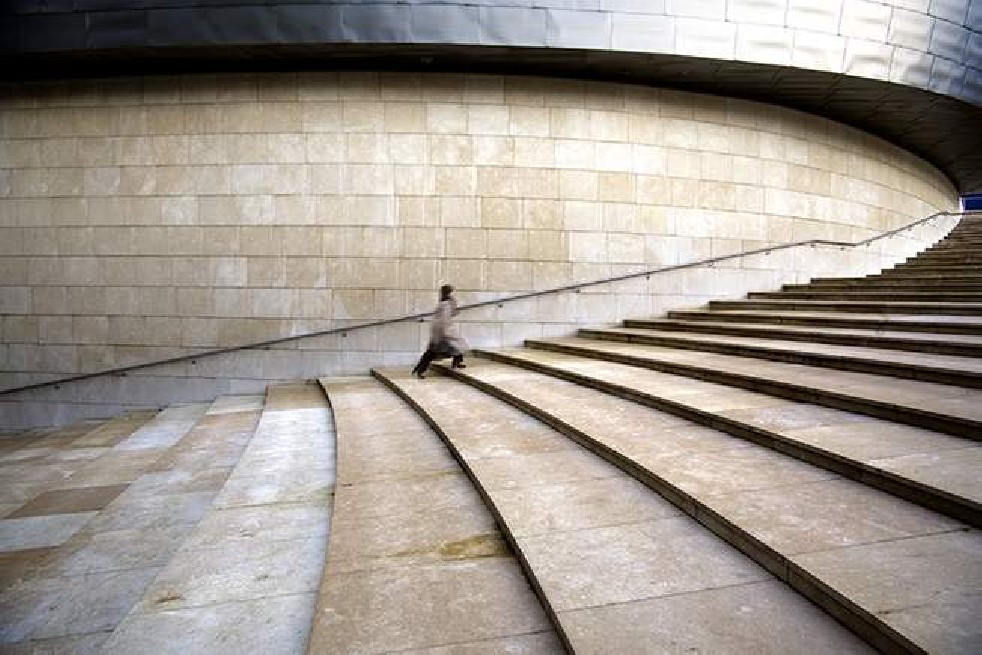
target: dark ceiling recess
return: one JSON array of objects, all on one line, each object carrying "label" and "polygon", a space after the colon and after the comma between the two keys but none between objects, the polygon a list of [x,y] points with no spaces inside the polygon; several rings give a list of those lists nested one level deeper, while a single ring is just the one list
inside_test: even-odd
[{"label": "dark ceiling recess", "polygon": [[[15,0],[0,8],[0,77],[12,81],[48,78],[121,76],[232,71],[306,70],[419,70],[569,77],[652,85],[777,104],[829,118],[883,138],[926,159],[946,174],[961,194],[982,192],[982,108],[956,98],[901,84],[808,69],[656,53],[622,51],[595,46],[568,48],[573,33],[556,33],[556,22],[538,10],[524,9],[530,22],[518,30],[512,22],[514,11],[497,14],[486,8],[458,3],[428,4],[414,0],[395,3],[347,3],[309,0],[285,3],[244,0],[51,0],[41,1]],[[471,45],[491,38],[495,45]],[[573,40],[586,38],[580,29]]]}]

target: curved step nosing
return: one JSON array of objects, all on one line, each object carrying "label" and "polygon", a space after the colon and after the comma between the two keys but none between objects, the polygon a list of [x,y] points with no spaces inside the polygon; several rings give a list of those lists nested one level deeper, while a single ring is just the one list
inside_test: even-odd
[{"label": "curved step nosing", "polygon": [[653,395],[611,382],[545,364],[490,351],[474,350],[476,356],[552,376],[653,408],[749,441],[876,488],[918,505],[941,513],[978,528],[982,528],[982,504],[918,482],[870,464],[854,460],[838,453],[796,440],[790,437],[683,403]]},{"label": "curved step nosing", "polygon": [[929,331],[945,334],[959,334],[978,335],[982,334],[982,323],[975,324],[941,323],[918,321],[899,321],[887,319],[874,319],[848,318],[847,316],[825,317],[791,316],[786,314],[778,315],[771,314],[723,313],[707,310],[673,310],[668,312],[668,319],[690,321],[713,321],[740,322],[770,325],[798,325],[811,326],[819,324],[835,327],[924,332]]},{"label": "curved step nosing", "polygon": [[629,457],[609,447],[550,413],[531,405],[507,392],[452,370],[439,366],[442,372],[484,391],[526,412],[574,440],[644,484],[719,537],[756,562],[776,577],[826,611],[875,648],[889,652],[924,654],[924,650],[872,614],[796,564],[791,560],[668,481]]},{"label": "curved step nosing", "polygon": [[853,356],[787,351],[763,346],[728,344],[718,342],[689,340],[675,337],[652,335],[625,335],[593,329],[580,329],[577,334],[586,338],[649,345],[662,345],[680,349],[706,351],[737,356],[747,356],[775,361],[866,373],[973,388],[982,388],[982,374],[972,372],[938,368],[917,364],[901,364]]},{"label": "curved step nosing", "polygon": [[[441,439],[472,483],[493,516],[496,524],[514,553],[527,579],[568,653],[575,653],[570,641],[555,610],[540,584],[536,575],[518,541],[513,534],[487,490],[452,441],[428,412],[397,384],[372,367],[371,375],[382,383],[417,412],[427,424]],[[438,369],[439,365],[432,368]]]},{"label": "curved step nosing", "polygon": [[[811,342],[915,352],[930,352],[936,354],[949,354],[957,356],[982,357],[982,344],[962,343],[953,344],[945,341],[907,339],[900,336],[854,335],[830,333],[819,331],[794,331],[778,328],[771,329],[736,323],[716,325],[682,320],[662,322],[636,319],[628,319],[623,322],[625,328],[654,330],[669,328],[701,334],[717,334],[731,336],[745,336],[765,338],[777,338],[790,341]],[[970,351],[967,355],[960,352],[962,350]]]},{"label": "curved step nosing", "polygon": [[804,401],[902,423],[975,440],[982,441],[982,424],[972,420],[889,403],[872,399],[850,396],[823,389],[776,381],[751,375],[726,372],[685,364],[646,359],[615,353],[592,351],[578,347],[528,339],[524,344],[531,348],[589,356],[634,366],[716,382],[725,379],[725,384],[794,400]]}]

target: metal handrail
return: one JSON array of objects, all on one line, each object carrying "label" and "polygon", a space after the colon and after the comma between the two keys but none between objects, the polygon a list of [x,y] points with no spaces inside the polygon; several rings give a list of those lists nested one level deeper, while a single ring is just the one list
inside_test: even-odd
[{"label": "metal handrail", "polygon": [[[860,247],[913,228],[942,216],[963,215],[970,212],[953,212],[941,211],[908,224],[858,242],[846,242],[815,239],[778,245],[648,270],[509,296],[460,306],[459,310],[464,311],[522,300],[553,294],[580,290],[584,288],[650,276],[656,274],[710,265],[736,258],[769,253],[794,247],[811,246]],[[432,313],[425,312],[285,337],[232,347],[211,350],[160,360],[62,378],[1,390],[0,396],[46,387],[50,387],[102,376],[125,376],[128,372],[145,368],[188,361],[195,363],[198,359],[246,350],[261,349],[296,340],[335,334],[345,334],[351,331],[409,321],[421,322]]]}]

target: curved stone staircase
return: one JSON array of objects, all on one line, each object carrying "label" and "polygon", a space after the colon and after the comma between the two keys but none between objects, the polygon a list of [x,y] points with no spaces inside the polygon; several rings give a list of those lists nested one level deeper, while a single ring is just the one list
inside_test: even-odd
[{"label": "curved stone staircase", "polygon": [[424,381],[403,370],[375,370],[374,376],[268,388],[265,397],[243,396],[27,434],[0,442],[0,652],[143,653],[522,653],[742,653],[982,653],[982,511],[982,267],[982,215],[966,216],[946,239],[905,264],[866,278],[826,279],[618,326],[583,330],[575,337],[529,341],[524,348],[474,353],[463,371],[440,366]]}]

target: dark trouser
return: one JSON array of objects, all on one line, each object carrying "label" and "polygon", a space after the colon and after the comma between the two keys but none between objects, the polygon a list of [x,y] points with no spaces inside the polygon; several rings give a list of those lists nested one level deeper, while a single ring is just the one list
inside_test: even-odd
[{"label": "dark trouser", "polygon": [[[413,370],[414,374],[423,375],[434,360],[448,356],[446,352],[432,344],[430,344]],[[452,356],[452,366],[457,367],[463,362],[463,354],[457,354]]]}]

